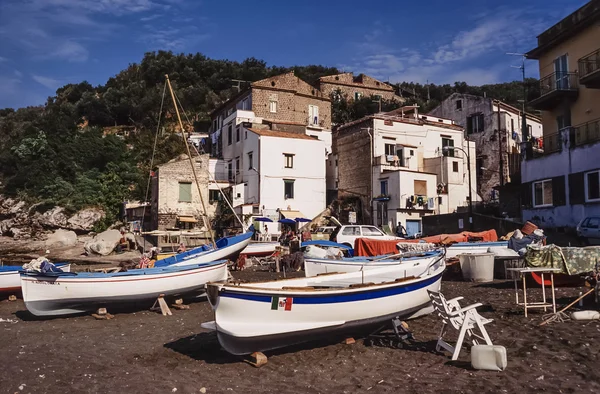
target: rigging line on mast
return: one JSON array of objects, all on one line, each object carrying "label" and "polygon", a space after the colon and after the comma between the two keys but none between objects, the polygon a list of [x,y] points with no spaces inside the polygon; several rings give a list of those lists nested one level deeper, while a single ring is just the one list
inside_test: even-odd
[{"label": "rigging line on mast", "polygon": [[187,140],[184,127],[180,116],[179,109],[169,78],[168,74],[165,74],[166,80],[169,87],[170,92],[173,102],[181,131],[182,136],[187,152],[192,171],[199,195],[205,219],[205,224],[210,235],[210,238],[214,247],[217,248],[217,247],[211,225],[207,215],[206,207],[200,186],[198,180],[194,163]]},{"label": "rigging line on mast", "polygon": [[[210,179],[214,182],[217,187],[223,198],[234,215],[241,225],[243,230],[244,224],[233,208],[232,204],[229,200],[226,195],[221,188],[216,180],[211,173],[207,170]],[[194,148],[199,155],[198,149],[197,149],[194,145]],[[203,153],[205,153],[204,149],[202,148],[201,148]]]},{"label": "rigging line on mast", "polygon": [[[243,222],[237,214],[234,209],[231,203],[223,191],[218,184],[216,180],[210,172],[210,171],[207,167],[206,172],[208,173],[209,179],[213,181],[227,204],[238,221],[243,230],[245,226]],[[191,122],[186,112],[177,95],[173,93],[176,100],[178,104],[181,108],[184,115],[188,123],[191,125]],[[203,147],[201,147],[202,153],[206,154]],[[197,153],[200,154],[197,148],[193,145]]]},{"label": "rigging line on mast", "polygon": [[[159,131],[162,118],[162,114],[166,93],[166,89],[167,85],[165,80],[162,97],[157,126],[152,153],[150,167],[150,172],[149,172],[147,185],[144,203],[148,201],[149,188],[150,186],[152,176],[151,176],[158,138]],[[141,227],[143,231],[144,220],[145,216],[146,204],[144,204],[142,216],[142,222]]]}]

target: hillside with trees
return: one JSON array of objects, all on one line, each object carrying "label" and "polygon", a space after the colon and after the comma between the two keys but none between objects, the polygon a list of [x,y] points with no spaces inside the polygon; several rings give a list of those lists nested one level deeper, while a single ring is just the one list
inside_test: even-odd
[{"label": "hillside with trees", "polygon": [[[205,131],[209,124],[209,112],[238,92],[238,79],[241,88],[253,81],[291,71],[309,83],[315,84],[321,76],[339,73],[336,68],[317,65],[286,67],[267,66],[264,61],[252,57],[241,62],[211,59],[201,54],[176,54],[160,51],[146,54],[139,64],[134,63],[102,85],[93,86],[87,82],[62,86],[43,106],[0,110],[0,174],[2,193],[39,204],[38,210],[60,205],[72,211],[88,206],[101,206],[107,211],[106,225],[116,219],[123,199],[145,199],[147,180],[159,118],[164,129],[174,130],[174,109],[170,99],[162,102],[165,78],[168,74],[183,108],[196,130]],[[498,97],[517,107],[522,94],[522,84],[515,82],[477,87],[459,81],[454,85],[424,85],[400,82],[396,87],[410,93],[408,103],[417,102],[426,112],[454,91]],[[379,104],[367,97],[355,102],[342,98],[333,102],[333,121],[339,125],[379,111]],[[184,151],[184,146],[180,137],[167,132],[158,137],[154,165],[166,162]],[[388,111],[399,107],[397,102],[382,102],[382,111]],[[121,128],[136,131],[118,136],[114,131]],[[536,94],[532,79],[528,83],[530,95]]]}]

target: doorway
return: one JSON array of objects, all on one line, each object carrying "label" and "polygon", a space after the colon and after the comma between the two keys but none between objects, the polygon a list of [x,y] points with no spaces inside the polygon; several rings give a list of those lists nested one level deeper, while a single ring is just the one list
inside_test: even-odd
[{"label": "doorway", "polygon": [[407,236],[410,237],[414,236],[421,233],[421,221],[419,220],[408,220],[407,218],[406,223],[406,228]]}]

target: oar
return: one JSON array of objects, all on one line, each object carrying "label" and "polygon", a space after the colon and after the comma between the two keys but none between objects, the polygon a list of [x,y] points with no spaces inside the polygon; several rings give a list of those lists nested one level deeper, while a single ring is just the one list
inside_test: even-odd
[{"label": "oar", "polygon": [[551,316],[545,319],[540,325],[541,326],[558,319],[563,319],[560,315],[564,313],[564,311],[565,311],[574,305],[579,301],[591,293],[596,289],[594,287],[587,292],[579,297],[574,301],[562,309]]}]

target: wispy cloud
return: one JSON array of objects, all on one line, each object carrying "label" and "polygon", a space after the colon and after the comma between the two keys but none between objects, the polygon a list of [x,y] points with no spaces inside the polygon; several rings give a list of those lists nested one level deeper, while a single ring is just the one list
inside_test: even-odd
[{"label": "wispy cloud", "polygon": [[150,21],[161,17],[163,15],[159,14],[153,14],[155,15],[150,15],[145,17],[141,17],[140,20],[144,22]]},{"label": "wispy cloud", "polygon": [[155,30],[148,28],[147,32],[141,35],[139,41],[144,43],[152,49],[176,50],[180,50],[206,40],[209,39],[211,35],[207,33],[202,34],[198,32],[196,27],[190,26],[182,29],[174,28],[167,28]]},{"label": "wispy cloud", "polygon": [[393,36],[393,29],[376,22],[364,36],[364,40],[355,46],[360,56],[355,58],[354,62],[341,66],[347,69],[352,69],[394,82],[401,81],[448,83],[463,81],[474,84],[481,84],[499,82],[513,59],[507,57],[503,64],[486,65],[486,61],[508,51],[523,50],[523,43],[530,43],[545,25],[544,16],[525,7],[517,11],[500,6],[472,16],[473,27],[458,32],[443,41],[435,43],[423,43],[418,47],[398,47],[384,43],[386,38]]},{"label": "wispy cloud", "polygon": [[49,89],[54,90],[58,88],[60,86],[61,82],[58,80],[53,78],[37,75],[32,75],[32,79]]}]

